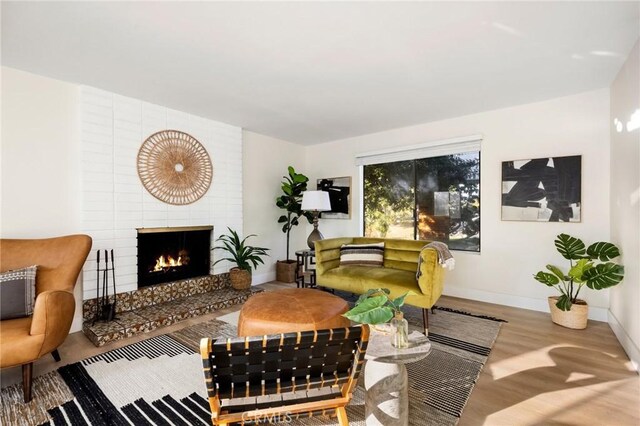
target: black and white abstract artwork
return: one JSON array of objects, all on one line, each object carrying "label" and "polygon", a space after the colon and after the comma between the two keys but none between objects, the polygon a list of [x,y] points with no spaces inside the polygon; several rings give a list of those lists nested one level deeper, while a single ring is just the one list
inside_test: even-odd
[{"label": "black and white abstract artwork", "polygon": [[509,221],[569,222],[581,222],[581,155],[571,156],[542,158],[525,160],[508,161],[502,162],[502,220]]}]

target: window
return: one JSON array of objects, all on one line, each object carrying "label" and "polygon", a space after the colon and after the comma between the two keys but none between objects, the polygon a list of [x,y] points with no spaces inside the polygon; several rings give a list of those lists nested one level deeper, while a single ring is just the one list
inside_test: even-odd
[{"label": "window", "polygon": [[364,164],[364,182],[364,236],[442,241],[448,244],[450,249],[480,252],[480,150],[431,157],[373,164]]}]

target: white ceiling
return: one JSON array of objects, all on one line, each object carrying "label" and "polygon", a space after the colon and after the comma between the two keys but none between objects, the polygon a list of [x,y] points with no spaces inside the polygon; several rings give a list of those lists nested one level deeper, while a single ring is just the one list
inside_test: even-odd
[{"label": "white ceiling", "polygon": [[208,2],[68,2],[2,2],[2,64],[58,79],[93,86],[239,126],[260,133],[303,144],[312,144],[571,94],[609,86],[639,35],[639,2],[373,2],[282,3]]}]

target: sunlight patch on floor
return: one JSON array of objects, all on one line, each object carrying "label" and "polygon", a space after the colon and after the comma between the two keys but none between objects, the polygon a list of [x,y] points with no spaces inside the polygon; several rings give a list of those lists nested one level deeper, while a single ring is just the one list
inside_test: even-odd
[{"label": "sunlight patch on floor", "polygon": [[535,368],[548,367],[552,367],[557,365],[549,355],[549,351],[554,348],[565,347],[564,345],[551,345],[539,349],[498,361],[494,361],[490,363],[489,368],[491,374],[494,380],[499,380],[503,378],[522,371]]},{"label": "sunlight patch on floor", "polygon": [[565,383],[576,382],[587,379],[595,378],[595,376],[596,375],[577,372],[571,372],[569,376],[566,381],[567,382]]}]

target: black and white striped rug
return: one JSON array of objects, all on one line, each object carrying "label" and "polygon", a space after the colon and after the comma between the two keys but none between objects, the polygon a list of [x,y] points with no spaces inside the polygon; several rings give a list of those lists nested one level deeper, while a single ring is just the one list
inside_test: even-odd
[{"label": "black and white striped rug", "polygon": [[73,393],[74,399],[48,411],[53,419],[47,424],[56,425],[183,425],[210,424],[209,403],[204,397],[204,386],[200,357],[187,347],[167,335],[161,335],[60,368],[58,372]]},{"label": "black and white striped rug", "polygon": [[[235,336],[236,327],[217,320],[211,320],[170,334],[158,336],[65,366],[56,371],[34,379],[34,400],[29,404],[22,404],[19,385],[2,389],[0,424],[13,425],[180,425],[210,425],[210,417],[200,357],[197,352],[200,338],[204,336]],[[431,354],[422,361],[408,365],[410,385],[410,425],[456,425],[498,333],[501,322],[495,319],[478,317],[455,311],[439,310],[430,319],[430,336],[433,346]],[[364,425],[364,389],[360,384],[348,409],[350,425]],[[303,425],[337,425],[333,419],[319,417],[291,423]],[[419,312],[413,313],[409,308],[408,316],[411,327],[419,327]]]}]

